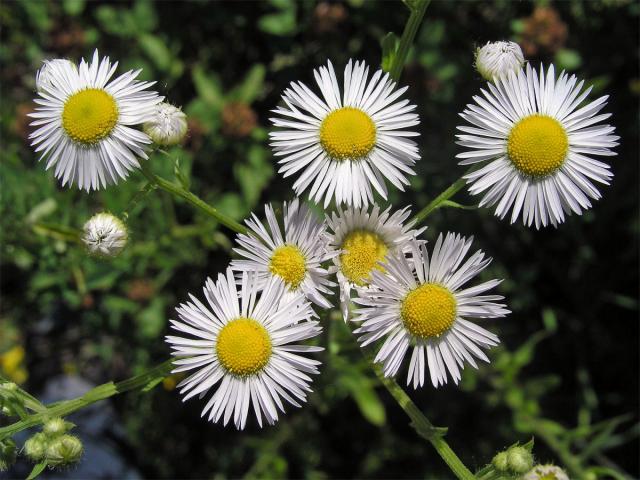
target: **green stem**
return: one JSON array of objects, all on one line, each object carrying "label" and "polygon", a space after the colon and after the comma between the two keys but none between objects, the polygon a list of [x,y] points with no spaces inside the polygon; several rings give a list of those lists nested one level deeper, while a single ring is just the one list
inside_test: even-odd
[{"label": "green stem", "polygon": [[220,223],[232,230],[239,233],[247,233],[247,229],[242,225],[205,202],[191,192],[155,174],[151,171],[147,162],[141,161],[141,171],[151,183],[178,197],[182,198],[215,219]]},{"label": "green stem", "polygon": [[412,220],[416,224],[423,222],[433,211],[440,207],[466,185],[466,180],[462,177],[461,177],[448,187],[414,216]]},{"label": "green stem", "polygon": [[406,393],[393,378],[386,378],[378,365],[374,365],[374,370],[380,381],[394,398],[407,415],[411,420],[411,425],[419,435],[429,441],[457,478],[461,480],[474,480],[475,476],[470,472],[455,453],[450,447],[444,438],[446,432],[445,428],[435,427],[424,415]]},{"label": "green stem", "polygon": [[413,43],[416,34],[421,24],[427,8],[431,0],[414,0],[411,10],[410,17],[406,24],[401,38],[399,47],[393,59],[389,72],[392,79],[397,82],[399,79],[407,57],[410,48]]},{"label": "green stem", "polygon": [[163,363],[143,373],[117,383],[109,382],[94,388],[78,398],[60,402],[50,405],[43,411],[28,416],[15,423],[0,429],[0,440],[10,437],[23,430],[43,423],[51,417],[63,417],[91,404],[128,391],[150,389],[158,383],[169,374],[172,368],[172,360],[168,360]]}]

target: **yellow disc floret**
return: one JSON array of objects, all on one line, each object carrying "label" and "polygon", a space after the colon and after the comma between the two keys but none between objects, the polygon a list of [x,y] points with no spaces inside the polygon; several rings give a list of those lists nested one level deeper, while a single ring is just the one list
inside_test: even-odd
[{"label": "yellow disc floret", "polygon": [[341,247],[343,252],[340,256],[341,269],[346,278],[352,282],[359,285],[365,285],[369,279],[374,268],[384,272],[384,268],[377,262],[382,262],[385,258],[388,248],[381,236],[373,232],[366,230],[355,230],[346,235]]},{"label": "yellow disc floret", "polygon": [[90,88],[71,95],[64,104],[62,116],[62,125],[67,135],[76,142],[84,144],[94,144],[110,134],[116,125],[119,116],[117,105],[113,97],[105,91],[100,89]]},{"label": "yellow disc floret", "polygon": [[268,362],[272,352],[272,345],[270,337],[264,326],[255,320],[248,318],[241,317],[227,323],[219,332],[216,345],[216,354],[221,365],[230,373],[240,377],[248,376],[258,373]]},{"label": "yellow disc floret", "polygon": [[300,285],[304,279],[306,272],[306,265],[304,256],[298,247],[291,245],[284,245],[275,249],[270,260],[269,269],[271,273],[280,277],[291,290],[296,290]]},{"label": "yellow disc floret", "polygon": [[414,336],[422,339],[437,338],[451,328],[456,318],[456,301],[453,295],[447,288],[435,283],[426,283],[409,292],[402,302],[400,307],[401,319],[406,329]]},{"label": "yellow disc floret", "polygon": [[509,158],[515,167],[524,174],[536,177],[541,177],[551,174],[561,167],[565,160],[569,146],[567,133],[559,122],[552,117],[535,114],[526,117],[515,124],[509,134],[507,144],[507,151]]},{"label": "yellow disc floret", "polygon": [[320,143],[329,156],[337,160],[352,159],[358,159],[366,156],[375,145],[376,137],[376,127],[369,115],[359,109],[351,107],[344,107],[330,112],[322,123],[320,129]]}]

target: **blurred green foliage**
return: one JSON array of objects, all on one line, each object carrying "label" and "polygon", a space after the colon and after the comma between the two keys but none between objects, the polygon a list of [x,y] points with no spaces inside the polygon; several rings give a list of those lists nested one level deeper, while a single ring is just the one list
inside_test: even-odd
[{"label": "blurred green foliage", "polygon": [[[142,68],[141,78],[157,81],[157,89],[189,115],[189,135],[184,147],[150,158],[153,171],[179,182],[238,221],[267,202],[291,198],[291,179],[281,179],[268,145],[269,114],[290,80],[312,81],[312,69],[330,59],[339,69],[351,57],[388,67],[409,12],[400,2],[321,2],[282,0],[263,2],[103,2],[26,0],[0,3],[1,131],[0,254],[1,258],[0,357],[24,375],[25,388],[37,395],[49,377],[62,373],[80,375],[96,383],[133,375],[166,358],[169,352],[162,339],[175,306],[226,266],[234,237],[185,204],[147,186],[143,176],[134,172],[128,181],[92,195],[60,188],[29,148],[27,114],[33,106],[34,74],[44,58],[89,56],[94,48],[120,62],[120,70]],[[594,209],[558,228],[538,232],[501,222],[489,212],[444,207],[431,215],[427,235],[431,241],[440,231],[453,230],[476,237],[476,244],[496,259],[486,277],[506,278],[501,288],[514,314],[488,326],[501,335],[504,346],[491,353],[492,365],[465,371],[462,388],[423,389],[409,394],[436,424],[449,426],[448,439],[470,468],[481,467],[506,446],[536,437],[534,452],[539,460],[574,464],[574,468],[597,466],[593,472],[605,479],[616,465],[637,477],[638,333],[638,44],[638,2],[622,0],[547,2],[432,2],[401,79],[421,115],[421,161],[408,193],[391,192],[392,204],[422,206],[463,173],[454,161],[457,114],[482,85],[472,66],[474,48],[488,40],[513,39],[522,43],[532,64],[551,61],[594,84],[593,95],[611,94],[608,110],[623,140],[612,161],[615,178]],[[197,399],[182,405],[171,378],[150,394],[118,397],[113,402],[128,434],[121,448],[144,477],[342,478],[347,477],[448,478],[447,470],[433,451],[417,437],[388,395],[380,389],[341,318],[325,317],[323,368],[307,407],[290,412],[276,427],[240,433],[201,421]],[[104,209],[126,217],[133,239],[121,257],[109,262],[87,257],[77,242],[77,232],[92,213]],[[456,205],[471,205],[477,200],[465,194],[455,197]]]}]

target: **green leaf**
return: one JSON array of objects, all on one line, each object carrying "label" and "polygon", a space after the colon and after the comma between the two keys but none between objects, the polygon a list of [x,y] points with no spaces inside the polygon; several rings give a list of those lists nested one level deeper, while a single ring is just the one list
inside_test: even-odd
[{"label": "green leaf", "polygon": [[132,11],[137,24],[141,30],[152,31],[157,27],[158,22],[158,18],[152,3],[148,0],[138,0],[134,5]]},{"label": "green leaf", "polygon": [[548,332],[552,333],[556,332],[557,328],[557,319],[554,311],[549,308],[545,308],[542,313],[542,317],[545,328]]},{"label": "green leaf", "polygon": [[159,376],[150,380],[141,390],[143,392],[147,392],[151,390],[160,383],[164,380],[165,376],[163,375],[164,376]]},{"label": "green leaf", "polygon": [[164,42],[156,36],[146,33],[141,33],[138,39],[140,46],[145,53],[154,63],[160,70],[165,71],[170,68],[172,61],[172,54]]},{"label": "green leaf", "polygon": [[249,164],[238,163],[234,165],[234,174],[241,187],[244,197],[250,207],[255,206],[262,192],[266,187],[273,176],[274,172],[273,167],[268,161],[268,151],[261,146],[255,145],[250,148],[248,154]]},{"label": "green leaf", "polygon": [[386,413],[384,407],[371,383],[369,379],[355,369],[343,372],[340,381],[355,401],[361,413],[365,419],[374,425],[379,427],[385,424],[386,420]]},{"label": "green leaf", "polygon": [[184,189],[189,190],[190,188],[190,180],[187,174],[181,169],[180,164],[180,160],[177,156],[174,163],[174,174],[180,184]]},{"label": "green leaf", "polygon": [[382,49],[382,57],[381,64],[382,68],[385,72],[389,72],[390,70],[397,52],[399,41],[397,37],[394,33],[390,32],[382,39],[381,45]]},{"label": "green leaf", "polygon": [[219,81],[214,75],[206,73],[200,65],[193,66],[192,74],[192,78],[196,90],[200,98],[206,103],[219,109],[223,104],[223,96]]},{"label": "green leaf", "polygon": [[263,64],[256,64],[249,71],[240,85],[234,89],[230,95],[236,100],[249,104],[253,102],[262,92],[265,74],[267,72]]},{"label": "green leaf", "polygon": [[56,201],[52,198],[48,198],[40,203],[33,207],[25,219],[26,223],[31,224],[37,222],[42,218],[51,214],[56,210],[57,206]]},{"label": "green leaf", "polygon": [[265,15],[258,20],[258,26],[261,31],[278,36],[285,36],[293,34],[296,28],[296,18],[295,11],[290,10],[284,12]]},{"label": "green leaf", "polygon": [[45,460],[35,465],[26,480],[32,480],[39,476],[46,467],[47,465],[47,461]]},{"label": "green leaf", "polygon": [[63,9],[66,14],[72,16],[76,16],[83,12],[85,5],[85,0],[64,0],[63,5]]},{"label": "green leaf", "polygon": [[567,49],[560,49],[555,56],[555,61],[559,69],[565,69],[570,71],[578,69],[582,63],[582,59],[578,51]]},{"label": "green leaf", "polygon": [[157,338],[157,337],[165,326],[165,319],[164,310],[165,304],[163,299],[157,297],[152,300],[151,304],[140,313],[138,317],[139,323],[139,331],[144,338]]}]

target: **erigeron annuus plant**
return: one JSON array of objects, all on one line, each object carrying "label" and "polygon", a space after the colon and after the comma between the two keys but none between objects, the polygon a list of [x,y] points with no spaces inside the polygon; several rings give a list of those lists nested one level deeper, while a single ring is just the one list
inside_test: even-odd
[{"label": "erigeron annuus plant", "polygon": [[[186,132],[184,114],[150,89],[153,83],[136,81],[137,71],[114,77],[118,67],[95,52],[91,62],[60,59],[46,62],[37,74],[38,108],[33,115],[33,147],[63,185],[92,191],[123,180],[138,167],[152,185],[182,198],[237,234],[234,260],[215,280],[204,280],[203,296],[191,295],[176,310],[166,341],[174,358],[148,372],[120,383],[101,386],[79,399],[46,407],[21,389],[1,385],[0,393],[21,420],[0,430],[0,440],[53,417],[64,416],[91,403],[125,391],[146,388],[172,372],[189,372],[179,387],[184,400],[200,397],[206,419],[241,429],[254,419],[259,425],[275,423],[290,405],[301,407],[321,366],[314,354],[323,349],[316,338],[325,326],[317,311],[337,307],[368,358],[375,349],[372,365],[380,380],[411,419],[418,434],[429,441],[458,478],[476,478],[393,378],[402,373],[413,388],[439,387],[450,379],[457,383],[466,364],[479,368],[475,360],[490,361],[485,350],[499,343],[498,337],[480,325],[486,319],[503,317],[510,313],[496,289],[501,280],[473,281],[491,260],[468,239],[447,231],[431,247],[423,237],[426,217],[468,184],[470,193],[483,195],[479,207],[494,206],[496,216],[536,227],[557,226],[571,213],[582,214],[600,194],[594,183],[607,184],[612,176],[608,164],[594,158],[612,155],[618,139],[612,126],[601,124],[609,115],[598,113],[606,104],[606,96],[585,104],[589,92],[575,76],[556,75],[554,67],[522,65],[517,51],[497,49],[475,58],[479,69],[493,68],[490,80],[461,114],[465,124],[459,127],[460,165],[471,167],[453,184],[411,217],[412,207],[387,205],[388,189],[404,190],[421,156],[415,139],[419,134],[419,118],[398,81],[405,58],[429,2],[414,0],[407,26],[386,72],[354,60],[335,70],[331,61],[314,71],[315,89],[295,80],[283,93],[281,105],[274,106],[270,142],[280,174],[291,179],[295,198],[281,207],[267,204],[264,217],[254,213],[244,227],[186,189],[155,174],[147,159],[149,149],[179,143]],[[103,256],[117,255],[129,238],[125,225],[115,217],[102,213],[87,222],[83,239],[90,251]],[[304,202],[317,203],[324,211],[324,219],[313,214]],[[34,470],[54,465],[43,454]]]}]

